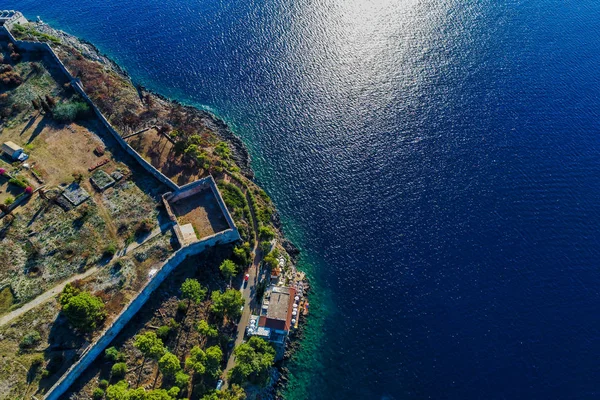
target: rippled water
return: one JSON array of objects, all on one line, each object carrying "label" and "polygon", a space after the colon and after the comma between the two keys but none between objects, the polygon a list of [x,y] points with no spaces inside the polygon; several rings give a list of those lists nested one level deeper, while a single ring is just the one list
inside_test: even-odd
[{"label": "rippled water", "polygon": [[304,249],[304,264],[317,288],[307,340],[292,366],[289,399],[551,399],[599,398],[600,301],[600,201],[599,120],[600,2],[588,0],[488,1],[429,0],[363,1],[303,0],[208,1],[142,0],[136,2],[55,0],[48,2],[21,0],[4,3],[87,39],[123,64],[138,82],[173,97],[207,107],[226,119],[250,146],[258,178],[280,207],[287,233]]}]

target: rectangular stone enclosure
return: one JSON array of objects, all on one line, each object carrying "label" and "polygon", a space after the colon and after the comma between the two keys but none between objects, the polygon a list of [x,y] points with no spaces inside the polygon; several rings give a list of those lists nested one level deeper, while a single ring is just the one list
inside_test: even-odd
[{"label": "rectangular stone enclosure", "polygon": [[226,220],[212,191],[208,188],[170,204],[177,219],[178,224],[182,226],[188,224],[192,224],[198,240],[229,228]]}]

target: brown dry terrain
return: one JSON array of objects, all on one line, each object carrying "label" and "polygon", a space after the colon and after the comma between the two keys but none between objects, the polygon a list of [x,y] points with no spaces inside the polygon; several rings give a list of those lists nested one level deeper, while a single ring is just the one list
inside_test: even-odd
[{"label": "brown dry terrain", "polygon": [[198,239],[221,232],[229,227],[211,190],[206,190],[172,204],[173,210],[177,218],[180,225],[192,224],[195,232]]},{"label": "brown dry terrain", "polygon": [[155,128],[127,138],[126,141],[139,153],[156,168],[176,183],[181,186],[199,179],[206,175],[205,171],[200,168],[191,167],[185,161],[174,149],[174,145],[171,140],[164,135],[159,133]]}]

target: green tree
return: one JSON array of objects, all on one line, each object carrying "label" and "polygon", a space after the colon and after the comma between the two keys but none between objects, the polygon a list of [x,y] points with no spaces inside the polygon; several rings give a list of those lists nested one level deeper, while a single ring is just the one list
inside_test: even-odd
[{"label": "green tree", "polygon": [[279,262],[272,254],[268,254],[270,255],[265,256],[263,260],[265,264],[269,266],[271,269],[271,270],[277,267]]},{"label": "green tree", "polygon": [[175,386],[172,386],[168,391],[168,395],[172,398],[174,399],[177,398],[181,390],[179,387]]},{"label": "green tree", "polygon": [[195,158],[199,156],[201,154],[201,150],[199,149],[198,145],[194,144],[190,144],[184,151],[184,154],[188,155]]},{"label": "green tree", "polygon": [[125,354],[119,352],[117,348],[113,346],[105,350],[105,358],[113,362],[125,361]]},{"label": "green tree", "polygon": [[98,387],[96,388],[95,388],[92,394],[93,399],[96,400],[100,400],[104,397],[105,393],[104,390]]},{"label": "green tree", "polygon": [[247,266],[250,262],[250,256],[251,252],[250,245],[247,241],[241,246],[237,246],[234,248],[232,257],[236,264],[243,267]]},{"label": "green tree", "polygon": [[232,383],[242,383],[248,381],[257,384],[264,384],[268,378],[268,371],[273,365],[275,358],[275,350],[268,342],[253,335],[247,342],[242,344],[235,348],[234,352],[236,363],[234,367],[229,373],[229,378]]},{"label": "green tree", "polygon": [[68,283],[63,289],[60,295],[59,296],[59,302],[62,306],[66,305],[71,298],[81,293],[81,290],[77,288],[70,283]]},{"label": "green tree", "polygon": [[33,347],[33,346],[38,344],[41,340],[41,336],[39,332],[34,330],[29,332],[22,338],[22,339],[20,343],[20,347],[25,348]]},{"label": "green tree", "polygon": [[188,278],[184,282],[181,287],[182,297],[183,298],[188,300],[188,307],[192,301],[195,303],[199,303],[205,298],[207,290],[201,286],[201,285],[197,280]]},{"label": "green tree", "polygon": [[181,370],[181,366],[179,361],[177,357],[173,354],[167,351],[160,359],[158,363],[159,368],[164,375],[169,378],[174,378],[177,373]]},{"label": "green tree", "polygon": [[106,400],[128,400],[128,383],[123,380],[115,384],[108,387],[106,391]]},{"label": "green tree", "polygon": [[231,150],[226,142],[219,142],[215,147],[214,152],[218,155],[225,159],[226,159],[230,158],[231,154]]},{"label": "green tree", "polygon": [[105,313],[104,304],[100,298],[92,295],[88,292],[81,292],[75,295],[67,295],[63,297],[62,294],[60,301],[65,303],[62,308],[62,310],[69,321],[76,329],[83,331],[91,331],[95,329],[98,323],[102,321],[105,317]]},{"label": "green tree", "polygon": [[214,338],[218,336],[218,331],[216,327],[209,325],[207,321],[205,320],[200,320],[196,326],[196,330],[205,338]]},{"label": "green tree", "polygon": [[224,260],[221,264],[219,268],[226,280],[231,280],[232,277],[236,274],[237,270],[237,268],[234,262],[230,260]]},{"label": "green tree", "polygon": [[168,337],[171,331],[171,327],[170,327],[167,325],[162,325],[164,326],[159,327],[156,332],[157,336],[163,340],[166,340]]},{"label": "green tree", "polygon": [[134,389],[130,389],[127,394],[127,400],[146,400],[147,398],[147,393],[145,389],[141,387]]},{"label": "green tree", "polygon": [[156,332],[149,331],[142,334],[138,334],[135,338],[134,343],[134,347],[138,348],[142,354],[146,357],[154,359],[158,359],[164,355],[166,350],[163,343],[161,339],[157,337]]},{"label": "green tree", "polygon": [[212,303],[211,307],[211,311],[220,316],[226,316],[231,319],[239,318],[241,311],[240,309],[244,303],[240,291],[233,289],[229,289],[222,293],[218,291],[214,291],[211,296]]},{"label": "green tree", "polygon": [[157,389],[147,392],[145,400],[173,400],[173,399],[167,391],[168,390],[162,389]]},{"label": "green tree", "polygon": [[263,254],[267,254],[270,252],[272,245],[273,244],[269,241],[264,240],[266,241],[260,241],[260,248],[263,253]]},{"label": "green tree", "polygon": [[192,370],[196,373],[201,375],[206,372],[206,366],[205,366],[207,359],[205,352],[198,346],[194,346],[190,352],[190,356],[186,359],[185,363],[186,367]]},{"label": "green tree", "polygon": [[188,385],[190,378],[190,376],[184,372],[180,371],[176,373],[174,381],[175,381],[175,386],[176,386],[182,389],[185,389]]},{"label": "green tree", "polygon": [[259,238],[262,240],[270,241],[271,240],[275,237],[275,232],[271,227],[267,226],[261,226],[259,229]]},{"label": "green tree", "polygon": [[111,369],[111,375],[116,378],[122,378],[126,375],[128,368],[127,369],[127,364],[123,362],[121,362],[113,365]]},{"label": "green tree", "polygon": [[205,353],[206,357],[206,361],[205,365],[206,369],[205,373],[212,378],[216,379],[221,373],[221,362],[223,358],[223,354],[219,346],[214,346],[207,348]]}]

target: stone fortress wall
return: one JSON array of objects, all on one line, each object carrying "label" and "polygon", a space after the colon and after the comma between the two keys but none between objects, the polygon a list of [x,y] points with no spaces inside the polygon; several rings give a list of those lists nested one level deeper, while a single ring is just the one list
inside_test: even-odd
[{"label": "stone fortress wall", "polygon": [[[209,248],[217,245],[230,243],[240,240],[240,235],[217,187],[213,177],[209,176],[180,187],[148,162],[126,142],[89,97],[82,86],[79,79],[74,78],[56,54],[49,44],[38,42],[17,40],[10,31],[10,27],[15,24],[28,23],[20,12],[0,12],[0,36],[6,36],[19,50],[34,52],[47,52],[67,77],[73,87],[90,106],[103,124],[123,149],[135,159],[145,170],[174,191],[167,193],[163,196],[163,202],[174,201],[202,190],[210,188],[218,202],[220,209],[227,221],[229,228],[190,244],[182,247],[163,263],[155,275],[149,279],[140,292],[121,312],[115,319],[101,334],[82,354],[78,361],[68,369],[65,373],[45,395],[44,400],[58,400],[85,370],[104,350],[148,300],[152,294],[175,268],[188,257],[197,255]],[[2,15],[7,15],[6,20],[2,21]],[[168,212],[170,207],[166,204]]]}]

